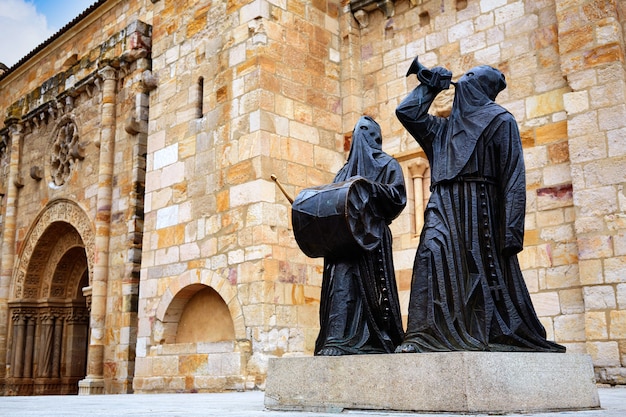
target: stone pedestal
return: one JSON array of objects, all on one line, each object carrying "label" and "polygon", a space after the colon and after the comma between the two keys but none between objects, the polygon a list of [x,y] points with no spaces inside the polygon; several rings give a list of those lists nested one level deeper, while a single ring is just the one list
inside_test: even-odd
[{"label": "stone pedestal", "polygon": [[334,357],[315,357],[283,358],[270,360],[265,391],[265,406],[271,410],[328,412],[349,409],[390,410],[409,412],[500,413],[593,409],[600,407],[591,359],[588,355],[548,353],[450,352],[444,353],[361,355]]},{"label": "stone pedestal", "polygon": [[78,382],[78,395],[99,395],[105,393],[104,380],[102,379],[91,379],[87,376],[86,378]]}]

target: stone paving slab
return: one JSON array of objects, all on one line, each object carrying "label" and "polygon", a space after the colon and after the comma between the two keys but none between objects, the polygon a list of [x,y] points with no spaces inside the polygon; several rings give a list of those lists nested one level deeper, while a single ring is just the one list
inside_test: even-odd
[{"label": "stone paving slab", "polygon": [[[351,417],[425,417],[480,416],[485,414],[396,413],[392,412],[348,410],[341,413],[325,413],[268,411],[264,406],[264,392],[260,391],[206,394],[145,394],[123,395],[66,396],[0,397],[0,416],[5,417],[119,417],[123,416],[144,417],[203,417],[207,416],[226,417],[338,417],[342,416]],[[626,417],[626,387],[622,388],[599,388],[602,410],[595,410],[524,414],[523,417]]]}]

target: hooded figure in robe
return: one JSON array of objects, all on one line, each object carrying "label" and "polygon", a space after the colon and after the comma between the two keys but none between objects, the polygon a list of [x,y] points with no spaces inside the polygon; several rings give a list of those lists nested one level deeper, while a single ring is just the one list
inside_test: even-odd
[{"label": "hooded figure in robe", "polygon": [[375,231],[376,238],[367,245],[371,250],[362,249],[352,254],[339,253],[325,256],[320,309],[320,332],[316,342],[315,355],[326,356],[366,353],[392,353],[402,340],[403,331],[392,256],[392,235],[388,226],[400,213],[406,205],[405,185],[402,170],[398,162],[382,150],[382,139],[380,126],[371,117],[363,116],[358,121],[353,132],[351,148],[347,162],[337,174],[333,182],[358,181],[358,192],[367,202],[367,210],[348,213],[353,217],[359,217],[364,230]]},{"label": "hooded figure in robe", "polygon": [[[424,223],[414,264],[409,305],[407,331],[398,352],[465,351],[527,351],[564,352],[565,348],[546,339],[546,333],[535,312],[516,255],[523,249],[526,191],[522,145],[516,121],[510,113],[494,101],[498,93],[506,87],[505,77],[499,70],[488,66],[479,66],[467,72],[455,84],[455,95],[451,114],[447,119],[428,114],[429,107],[442,87],[419,84],[396,109],[398,119],[424,150],[431,168],[431,195],[424,214]],[[451,72],[437,66],[431,70],[443,77],[451,77]]]}]

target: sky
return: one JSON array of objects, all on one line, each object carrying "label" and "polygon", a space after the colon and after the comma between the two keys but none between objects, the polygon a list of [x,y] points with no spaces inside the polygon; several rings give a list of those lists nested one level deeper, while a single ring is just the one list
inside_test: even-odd
[{"label": "sky", "polygon": [[95,0],[0,0],[0,62],[10,68],[22,58],[97,1]]}]

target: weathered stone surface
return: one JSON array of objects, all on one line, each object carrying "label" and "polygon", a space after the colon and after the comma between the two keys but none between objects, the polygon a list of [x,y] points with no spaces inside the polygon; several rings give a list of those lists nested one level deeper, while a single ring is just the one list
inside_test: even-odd
[{"label": "weathered stone surface", "polygon": [[444,353],[373,355],[360,355],[336,357],[285,358],[270,360],[266,385],[265,406],[273,410],[329,412],[345,409],[371,409],[401,411],[467,413],[500,413],[587,409],[600,407],[591,361],[589,355],[541,353],[450,352]]},{"label": "weathered stone surface", "polygon": [[[503,70],[509,86],[496,99],[517,118],[525,151],[527,196],[525,250],[518,256],[542,324],[571,350],[591,353],[603,382],[625,383],[626,345],[624,338],[626,227],[623,214],[626,209],[626,122],[624,48],[618,10],[611,2],[481,0],[434,11],[435,1],[411,8],[408,2],[396,2],[396,15],[388,20],[378,11],[368,12],[369,27],[360,29],[343,1],[165,1],[109,0],[0,79],[0,164],[0,190],[2,194],[2,268],[0,298],[11,304],[21,298],[13,292],[20,280],[49,275],[14,269],[14,265],[32,265],[49,257],[33,255],[32,248],[52,247],[49,241],[28,241],[52,201],[69,201],[85,210],[84,228],[97,228],[98,252],[93,239],[83,239],[86,252],[108,259],[93,287],[98,292],[92,317],[94,340],[108,344],[92,357],[106,367],[106,379],[84,384],[111,392],[127,392],[133,368],[137,391],[190,390],[199,387],[241,387],[241,380],[185,372],[161,359],[162,352],[180,349],[173,341],[183,304],[198,289],[208,285],[221,295],[234,322],[236,337],[252,345],[249,355],[222,363],[262,386],[269,356],[311,354],[316,336],[322,262],[305,258],[294,242],[288,203],[268,177],[275,172],[292,195],[304,188],[329,182],[348,154],[353,123],[364,113],[375,117],[382,127],[385,150],[398,158],[404,170],[410,204],[393,224],[395,272],[405,315],[423,201],[414,200],[420,189],[426,198],[430,180],[427,171],[419,182],[410,178],[409,167],[425,155],[393,115],[396,104],[418,82],[404,73],[415,55],[427,66],[445,65],[457,76],[478,64],[488,64]],[[61,124],[73,120],[86,157],[73,163],[73,173],[62,187],[50,187],[50,146]],[[12,321],[6,302],[0,313],[0,380],[11,367]],[[433,109],[440,116],[449,110],[454,91],[452,87]],[[42,167],[43,182],[30,177],[30,167]],[[80,295],[83,283],[76,282],[72,292]],[[49,271],[62,264],[50,260]]]}]

